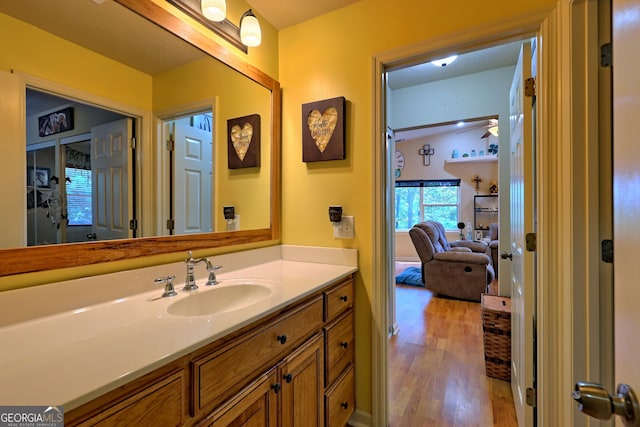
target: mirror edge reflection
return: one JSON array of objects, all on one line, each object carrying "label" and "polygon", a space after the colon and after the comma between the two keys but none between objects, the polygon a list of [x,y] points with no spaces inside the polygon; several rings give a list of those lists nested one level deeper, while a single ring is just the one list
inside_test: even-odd
[{"label": "mirror edge reflection", "polygon": [[280,239],[280,217],[281,145],[280,141],[281,113],[281,94],[279,82],[251,65],[230,53],[228,49],[202,34],[193,30],[188,24],[160,7],[151,0],[114,0],[118,3],[189,43],[271,91],[271,109],[272,113],[271,138],[270,228],[242,231],[209,233],[129,239],[7,249],[0,250],[3,261],[0,265],[0,277],[28,273],[103,263],[191,250],[221,248],[245,244],[273,241],[275,245]]}]

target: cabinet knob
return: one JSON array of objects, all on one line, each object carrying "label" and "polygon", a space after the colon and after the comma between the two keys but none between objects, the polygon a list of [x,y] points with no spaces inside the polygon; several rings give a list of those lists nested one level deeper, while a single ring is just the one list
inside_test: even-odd
[{"label": "cabinet knob", "polygon": [[340,300],[344,302],[347,302],[348,300],[348,296],[344,295],[340,297]]},{"label": "cabinet knob", "polygon": [[344,348],[344,349],[348,348],[348,342],[343,342],[339,344],[341,345],[340,346]]},{"label": "cabinet knob", "polygon": [[292,379],[292,374],[285,374],[287,375],[283,375],[283,379],[288,383],[291,383]]},{"label": "cabinet knob", "polygon": [[273,389],[275,393],[279,393],[279,392],[281,389],[281,385],[280,383],[276,383],[272,385],[271,384],[271,389]]},{"label": "cabinet knob", "polygon": [[343,409],[347,409],[349,406],[348,402],[343,402],[342,401],[341,406]]},{"label": "cabinet knob", "polygon": [[287,340],[286,334],[285,336],[284,334],[282,335],[277,336],[277,342],[278,340],[281,344],[285,344]]}]

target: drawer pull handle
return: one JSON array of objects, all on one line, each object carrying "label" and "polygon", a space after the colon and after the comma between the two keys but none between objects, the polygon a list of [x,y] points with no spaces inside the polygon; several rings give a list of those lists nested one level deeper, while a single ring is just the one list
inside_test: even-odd
[{"label": "drawer pull handle", "polygon": [[286,334],[285,336],[284,334],[282,335],[277,336],[277,342],[278,340],[281,344],[285,344],[287,340]]},{"label": "drawer pull handle", "polygon": [[348,300],[348,296],[344,295],[340,297],[340,300],[344,302],[347,302]]},{"label": "drawer pull handle", "polygon": [[348,342],[343,342],[339,345],[345,349],[348,348]]},{"label": "drawer pull handle", "polygon": [[277,395],[277,392],[278,394],[281,388],[281,384],[280,383],[276,383],[271,386],[271,387]]},{"label": "drawer pull handle", "polygon": [[291,383],[292,379],[292,374],[287,374],[283,376],[283,378],[287,383]]},{"label": "drawer pull handle", "polygon": [[343,402],[342,401],[341,406],[343,409],[347,409],[349,406],[348,402]]}]

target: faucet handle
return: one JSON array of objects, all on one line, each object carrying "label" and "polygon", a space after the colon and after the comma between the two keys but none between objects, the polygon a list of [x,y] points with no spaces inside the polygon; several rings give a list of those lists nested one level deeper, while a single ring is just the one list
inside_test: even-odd
[{"label": "faucet handle", "polygon": [[209,273],[209,275],[208,279],[206,283],[207,286],[213,286],[218,284],[219,282],[216,277],[215,271],[220,269],[224,267],[220,265],[214,265],[207,261],[207,269]]},{"label": "faucet handle", "polygon": [[165,286],[164,292],[161,297],[171,297],[177,295],[177,293],[172,282],[175,277],[174,275],[169,275],[171,276],[159,277],[155,279],[154,280],[155,283],[163,283]]}]

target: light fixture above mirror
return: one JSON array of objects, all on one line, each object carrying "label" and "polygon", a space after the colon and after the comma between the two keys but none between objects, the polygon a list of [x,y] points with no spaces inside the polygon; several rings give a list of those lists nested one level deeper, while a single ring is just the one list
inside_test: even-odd
[{"label": "light fixture above mirror", "polygon": [[261,30],[260,25],[254,13],[250,9],[243,14],[241,18],[238,26],[226,18],[226,0],[165,0],[187,14],[228,42],[245,53],[248,53],[248,47],[255,47],[261,45]]}]

